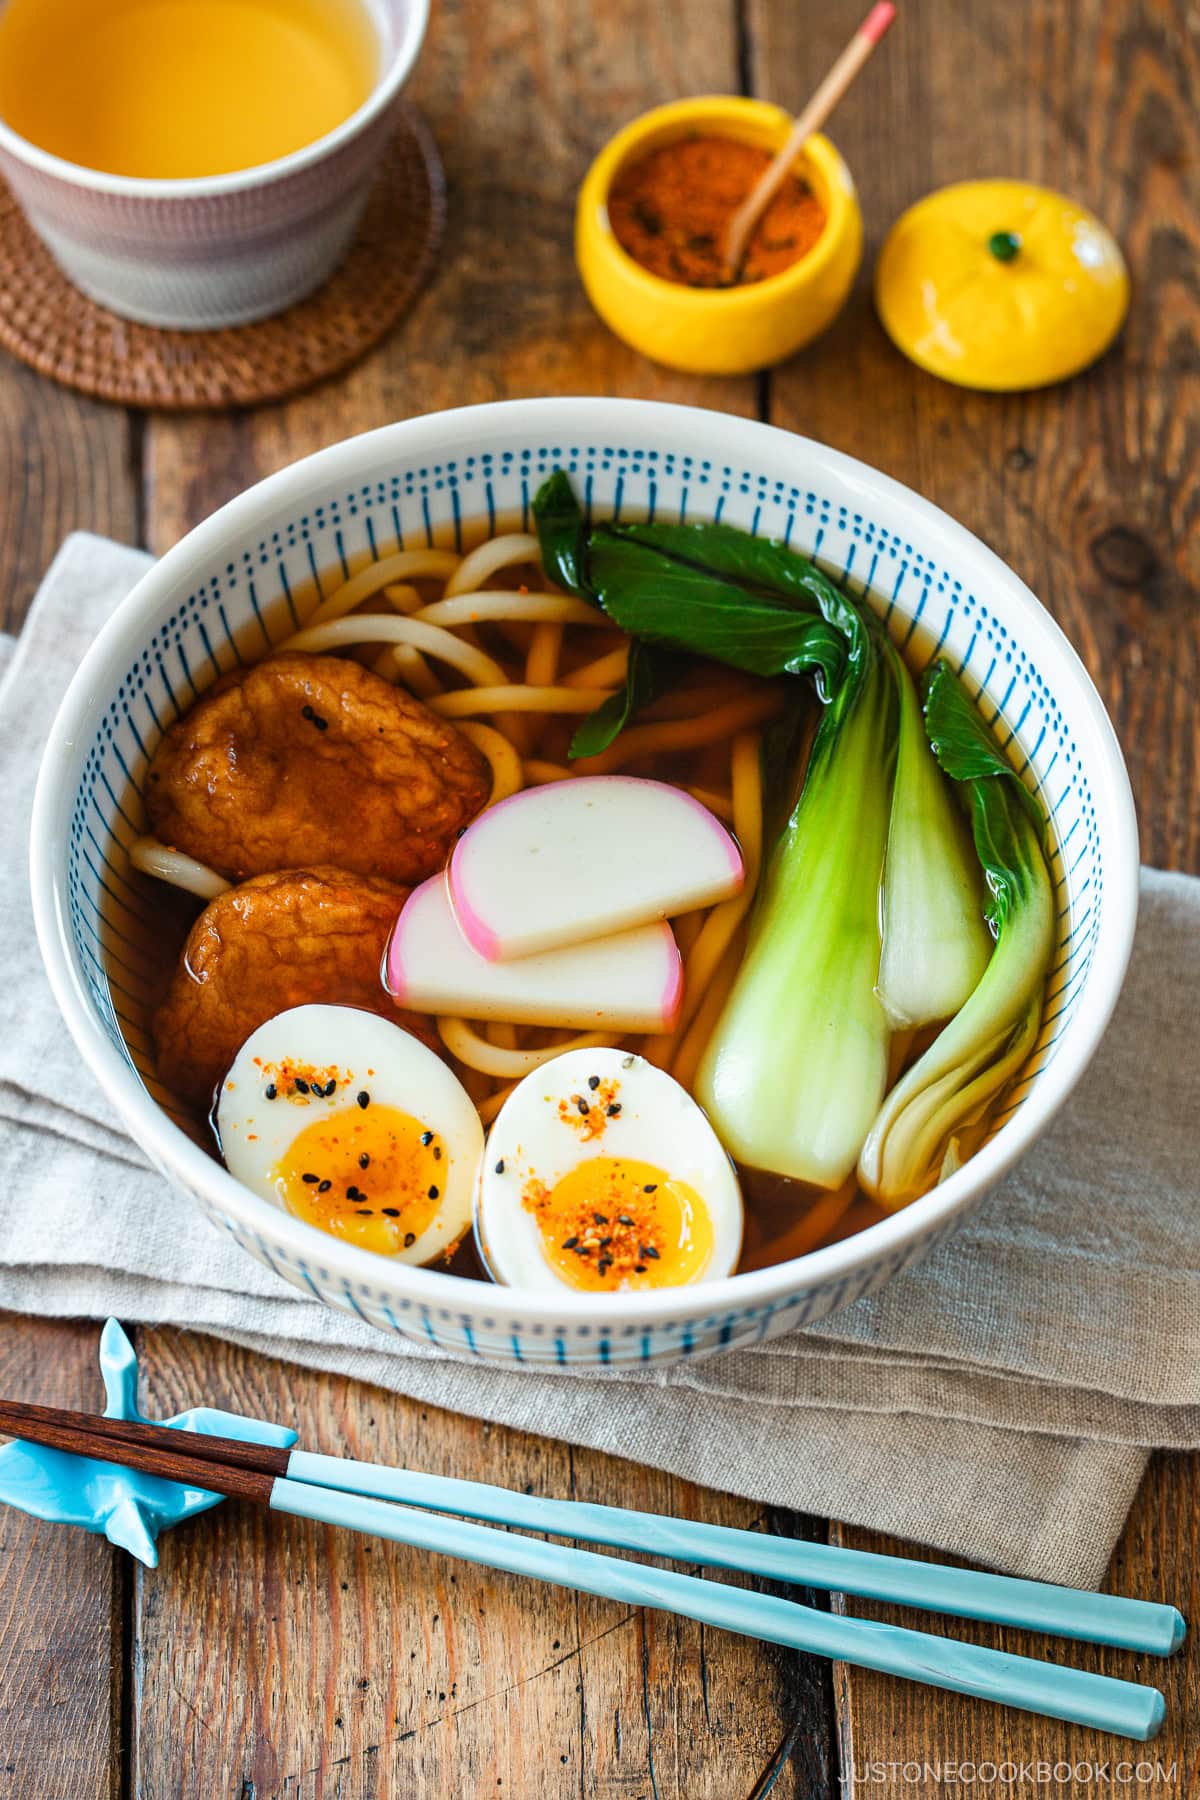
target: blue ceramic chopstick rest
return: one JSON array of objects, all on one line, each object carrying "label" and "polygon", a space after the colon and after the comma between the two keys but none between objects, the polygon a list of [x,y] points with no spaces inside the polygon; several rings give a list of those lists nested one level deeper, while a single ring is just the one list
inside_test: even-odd
[{"label": "blue ceramic chopstick rest", "polygon": [[[37,1445],[14,1441],[0,1449],[0,1501],[49,1522],[73,1524],[105,1537],[152,1567],[158,1563],[156,1540],[159,1532],[218,1504],[223,1497],[206,1490]],[[133,1347],[118,1321],[110,1317],[101,1334],[99,1360],[106,1397],[104,1417],[146,1422],[136,1404],[137,1358]],[[190,1431],[291,1448],[298,1434],[288,1427],[201,1406],[157,1423]]]}]

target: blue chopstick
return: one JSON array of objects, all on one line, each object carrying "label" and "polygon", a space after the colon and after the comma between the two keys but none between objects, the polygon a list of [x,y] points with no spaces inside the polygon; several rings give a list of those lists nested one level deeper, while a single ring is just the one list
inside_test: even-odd
[{"label": "blue chopstick", "polygon": [[881,1555],[591,1503],[541,1498],[490,1485],[294,1450],[287,1473],[301,1482],[705,1566],[737,1570],[779,1580],[1155,1654],[1171,1655],[1185,1639],[1186,1622],[1174,1606],[903,1558]]},{"label": "blue chopstick", "polygon": [[[413,1473],[133,1421],[98,1419],[53,1408],[0,1400],[0,1424],[6,1432],[95,1460],[138,1469],[215,1494],[239,1495],[301,1517],[334,1524],[629,1604],[664,1610],[747,1635],[1140,1740],[1154,1736],[1166,1715],[1163,1696],[1154,1688],[872,1621],[842,1617],[745,1589],[510,1533],[393,1501],[419,1479],[427,1492],[477,1500],[486,1493],[508,1513],[518,1503],[541,1509],[533,1515],[568,1531],[578,1524],[575,1503],[554,1503]],[[388,1491],[387,1499],[346,1491],[346,1480],[368,1481]],[[294,1478],[306,1467],[334,1485],[322,1485]],[[677,1539],[686,1521],[659,1521]],[[592,1508],[602,1518],[610,1509]]]},{"label": "blue chopstick", "polygon": [[449,1517],[290,1478],[276,1478],[268,1502],[274,1510],[359,1531],[639,1607],[664,1610],[745,1635],[1138,1740],[1154,1737],[1163,1722],[1166,1702],[1154,1688],[876,1622],[843,1617],[737,1587],[554,1544]]}]

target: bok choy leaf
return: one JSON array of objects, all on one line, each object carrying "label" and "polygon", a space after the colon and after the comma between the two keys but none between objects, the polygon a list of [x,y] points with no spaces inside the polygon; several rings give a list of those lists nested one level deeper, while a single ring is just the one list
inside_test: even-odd
[{"label": "bok choy leaf", "polygon": [[783,545],[719,524],[674,525],[602,523],[588,529],[568,477],[561,469],[550,476],[537,492],[532,508],[546,574],[561,587],[600,606],[643,647],[631,655],[624,687],[578,728],[569,750],[572,757],[591,755],[607,747],[644,706],[672,685],[680,664],[661,652],[670,648],[712,658],[756,675],[813,674],[822,699],[830,698],[846,665],[846,640],[859,630],[858,613],[815,566]]},{"label": "bok choy leaf", "polygon": [[822,698],[829,698],[840,682],[846,663],[846,640],[862,631],[860,618],[851,605],[815,568],[806,610],[780,596],[765,595],[721,574],[683,561],[642,540],[598,529],[589,536],[586,563],[590,590],[616,625],[644,640],[691,651],[756,675],[814,674]]},{"label": "bok choy leaf", "polygon": [[[621,688],[581,722],[572,736],[568,754],[572,759],[594,755],[606,749],[645,706],[672,686],[679,671],[680,659],[635,638],[630,647],[625,680]],[[557,469],[539,488],[532,507],[545,573],[559,586],[578,597],[600,604],[586,577],[587,536],[583,515],[566,472]]]},{"label": "bok choy leaf", "polygon": [[985,912],[997,940],[983,977],[960,1010],[887,1097],[867,1137],[858,1165],[861,1184],[887,1208],[897,1209],[932,1186],[954,1134],[972,1123],[1024,1060],[1036,1038],[1054,930],[1053,888],[1042,847],[1043,822],[1036,804],[991,739],[984,722],[947,664],[938,662],[926,687],[924,724],[940,768],[959,786],[968,805],[976,849],[989,892]]},{"label": "bok choy leaf", "polygon": [[585,586],[582,568],[585,532],[584,517],[567,474],[559,468],[553,472],[539,488],[531,505],[545,575],[568,593],[587,599],[594,599]]},{"label": "bok choy leaf", "polygon": [[595,755],[607,748],[642,709],[674,684],[681,666],[681,658],[658,646],[635,639],[630,645],[625,680],[622,686],[581,722],[572,735],[568,754],[571,759]]}]

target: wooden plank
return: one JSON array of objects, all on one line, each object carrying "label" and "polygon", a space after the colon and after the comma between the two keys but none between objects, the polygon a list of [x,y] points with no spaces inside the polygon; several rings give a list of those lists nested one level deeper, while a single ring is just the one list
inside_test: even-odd
[{"label": "wooden plank", "polygon": [[[866,266],[849,307],[830,333],[771,379],[771,420],[858,455],[913,486],[991,543],[1052,610],[1087,663],[1122,737],[1140,810],[1145,860],[1180,868],[1200,868],[1200,749],[1193,704],[1200,668],[1200,535],[1196,530],[1195,420],[1200,412],[1200,364],[1193,353],[1200,295],[1200,128],[1191,99],[1198,73],[1196,49],[1177,10],[1157,0],[1091,0],[1069,9],[1041,0],[1020,9],[991,4],[907,10],[838,114],[832,133],[862,185],[868,237]],[[1013,398],[973,393],[940,382],[911,366],[887,341],[870,304],[869,266],[888,224],[921,193],[955,178],[1015,173],[1061,188],[1097,208],[1126,247],[1138,278],[1129,326],[1119,344],[1094,370],[1064,386]],[[859,12],[857,0],[838,0],[817,17],[765,0],[751,0],[757,56],[776,98],[795,104]],[[963,70],[972,71],[967,104]]]},{"label": "wooden plank", "polygon": [[575,192],[591,157],[619,125],[651,105],[691,92],[737,88],[734,12],[725,0],[706,0],[702,17],[684,0],[640,10],[629,0],[593,9],[578,0],[447,1],[438,8],[413,94],[436,131],[449,187],[449,226],[439,269],[414,310],[385,344],[345,377],[281,406],[253,414],[151,420],[146,441],[150,547],[162,551],[201,517],[254,480],[323,445],[408,415],[503,398],[560,393],[637,395],[751,414],[757,409],[753,381],[704,381],[656,369],[612,337],[594,317],[579,282],[571,251]]},{"label": "wooden plank", "polygon": [[[121,1641],[127,1562],[101,1538],[37,1521],[13,1509],[0,1508],[0,1800],[27,1800],[34,1795],[56,1800],[115,1800],[120,1783]],[[82,1409],[103,1403],[96,1361],[98,1332],[94,1322],[68,1323],[0,1314],[0,1393]]]},{"label": "wooden plank", "polygon": [[[1040,0],[1028,7],[906,8],[883,51],[839,112],[832,133],[863,185],[869,259],[850,306],[831,333],[771,380],[771,420],[836,445],[898,476],[979,533],[1024,577],[1055,614],[1087,663],[1120,732],[1138,800],[1146,861],[1200,869],[1200,728],[1194,703],[1200,655],[1200,549],[1195,508],[1195,433],[1200,377],[1194,350],[1200,217],[1200,138],[1193,106],[1197,57],[1178,10],[1149,0],[1089,0],[1068,10]],[[1138,277],[1130,325],[1117,349],[1085,377],[1042,394],[1005,398],[958,391],[915,370],[886,341],[869,300],[869,265],[889,222],[922,193],[950,179],[1018,172],[1090,201],[1125,243]],[[1121,1749],[1114,1739],[955,1700],[858,1671],[838,1671],[843,1780],[877,1762],[890,1767],[869,1791],[915,1797],[944,1790],[910,1767],[933,1761],[1102,1762]],[[1109,1574],[1113,1588],[1195,1607],[1196,1538],[1200,1527],[1200,1459],[1175,1455],[1153,1463]],[[817,17],[764,0],[750,0],[756,58],[777,98],[794,105],[858,18],[858,0],[839,0]],[[1153,1791],[1184,1794],[1200,1783],[1195,1657],[1165,1665],[1071,1646],[1071,1661],[1162,1684],[1168,1698],[1168,1730],[1150,1752],[1177,1772]],[[950,1630],[1030,1654],[1047,1655],[1046,1640],[950,1624]],[[905,1546],[848,1529],[840,1541],[888,1552]]]},{"label": "wooden plank", "polygon": [[[787,1653],[657,1614],[647,1614],[233,1503],[164,1539],[159,1571],[138,1573],[135,1606],[138,1683],[133,1791],[152,1800],[196,1795],[288,1800],[403,1795],[405,1800],[444,1800],[447,1795],[702,1800],[766,1793],[806,1800],[830,1791],[827,1672]],[[143,1335],[147,1411],[170,1412],[197,1398],[290,1421],[306,1444],[567,1497],[626,1503],[739,1526],[756,1523],[751,1506],[612,1459],[438,1412],[353,1383],[290,1368],[190,1334],[160,1329]]]},{"label": "wooden plank", "polygon": [[[137,1791],[158,1800],[186,1792],[291,1800],[399,1794],[409,1800],[453,1794],[711,1800],[771,1791],[777,1800],[829,1792],[832,1702],[825,1668],[736,1639],[337,1535],[228,1508],[167,1546],[159,1575],[139,1580],[135,1608],[140,1685],[136,1721]],[[438,11],[418,90],[447,160],[451,226],[437,278],[400,332],[342,382],[254,416],[153,421],[146,440],[150,542],[162,549],[221,500],[301,453],[394,418],[452,405],[532,393],[621,393],[696,402],[753,415],[758,395],[753,381],[705,383],[655,370],[615,341],[592,317],[570,257],[574,193],[589,158],[617,125],[644,107],[685,92],[738,85],[733,7],[688,5],[588,7],[580,0],[449,0]],[[753,1509],[644,1470],[499,1430],[161,1332],[144,1333],[143,1358],[155,1407],[201,1393],[297,1420],[307,1442],[542,1490],[746,1524]]]},{"label": "wooden plank", "polygon": [[[100,1539],[38,1523],[15,1511],[0,1509],[0,1800],[23,1800],[31,1794],[102,1800],[117,1793],[120,1778],[121,1634],[126,1580],[124,1562]],[[137,488],[131,464],[137,429],[124,413],[78,398],[0,354],[0,621],[0,628],[17,631],[45,569],[68,530],[87,528],[137,542]],[[100,1398],[96,1325],[5,1316],[0,1317],[0,1392],[74,1406],[90,1406]]]},{"label": "wooden plank", "polygon": [[[1112,1766],[1125,1759],[1143,1772],[1123,1778],[1129,1791],[1182,1800],[1200,1790],[1200,1668],[1194,1650],[1186,1647],[1170,1661],[1052,1640],[1037,1635],[854,1601],[854,1614],[948,1634],[1018,1654],[1061,1660],[1117,1677],[1159,1686],[1167,1702],[1166,1726],[1155,1742],[1143,1745],[1055,1721],[969,1701],[860,1670],[838,1669],[841,1769],[846,1792],[929,1800],[961,1786],[978,1791],[1080,1794],[1113,1785]],[[1175,1453],[1157,1456],[1142,1486],[1105,1584],[1106,1588],[1175,1604],[1193,1621],[1200,1603],[1200,1456]],[[980,1763],[1060,1770],[1057,1776],[1032,1774],[1021,1784],[987,1785],[977,1769]],[[887,1554],[904,1547],[875,1533],[835,1532],[838,1541]],[[1107,1782],[1087,1768],[1107,1764],[1111,1767]],[[1064,1780],[1062,1765],[1081,1772]]]},{"label": "wooden plank", "polygon": [[137,482],[133,473],[140,427],[121,410],[86,400],[41,378],[0,352],[0,496],[0,629],[17,630],[41,577],[65,535],[75,529],[90,529],[133,544],[139,542]]}]

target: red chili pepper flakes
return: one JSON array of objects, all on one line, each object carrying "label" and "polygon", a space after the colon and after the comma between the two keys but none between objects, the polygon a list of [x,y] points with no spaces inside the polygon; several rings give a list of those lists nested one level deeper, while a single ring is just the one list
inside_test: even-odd
[{"label": "red chili pepper flakes", "polygon": [[[647,1261],[661,1261],[662,1234],[655,1219],[645,1217],[640,1222],[629,1210],[631,1184],[618,1159],[606,1179],[605,1212],[598,1209],[592,1196],[561,1212],[554,1206],[554,1190],[538,1177],[530,1175],[521,1191],[522,1206],[536,1218],[549,1250],[560,1248],[589,1263],[595,1256],[595,1272],[616,1287],[633,1274],[647,1274]],[[646,1192],[645,1184],[634,1181],[632,1191],[637,1194]]]},{"label": "red chili pepper flakes", "polygon": [[559,1099],[557,1108],[559,1120],[573,1131],[583,1143],[602,1137],[610,1119],[620,1116],[622,1108],[616,1097],[621,1085],[614,1079],[603,1080],[594,1076],[587,1081],[588,1094],[573,1092],[570,1096]]},{"label": "red chili pepper flakes", "polygon": [[794,176],[786,181],[760,220],[733,281],[725,268],[722,249],[726,226],[771,160],[767,150],[719,135],[694,135],[660,147],[621,170],[608,196],[609,221],[621,247],[647,271],[673,283],[704,288],[753,283],[788,269],[813,247],[825,227],[826,213],[810,189]]}]

